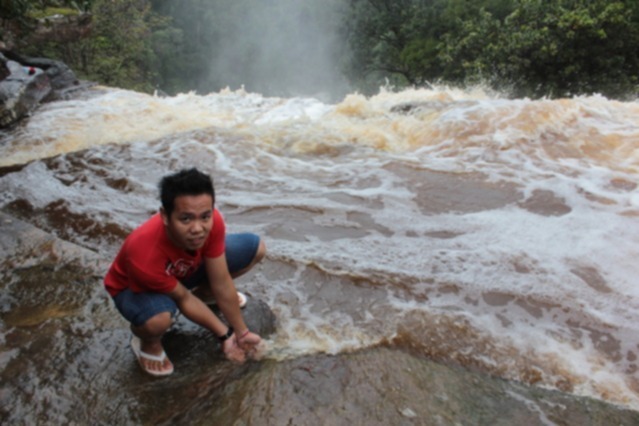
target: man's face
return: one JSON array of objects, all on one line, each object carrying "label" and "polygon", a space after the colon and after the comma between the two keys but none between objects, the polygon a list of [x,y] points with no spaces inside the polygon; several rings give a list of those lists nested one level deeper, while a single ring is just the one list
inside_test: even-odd
[{"label": "man's face", "polygon": [[187,250],[195,250],[201,248],[204,244],[213,224],[213,200],[209,193],[199,195],[184,195],[176,197],[174,203],[174,209],[169,218],[165,211],[161,210],[162,217],[168,237],[178,247]]}]

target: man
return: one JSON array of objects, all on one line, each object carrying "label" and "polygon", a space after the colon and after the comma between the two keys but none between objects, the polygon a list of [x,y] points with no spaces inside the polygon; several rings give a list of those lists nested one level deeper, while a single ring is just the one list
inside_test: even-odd
[{"label": "man", "polygon": [[[225,356],[232,361],[243,362],[247,356],[253,356],[262,338],[248,330],[240,310],[240,296],[235,289],[233,278],[244,274],[264,257],[266,249],[259,237],[253,234],[232,234],[225,237],[225,225],[221,214],[214,208],[215,196],[211,177],[193,168],[163,177],[160,183],[161,210],[128,236],[105,277],[105,286],[120,313],[130,322],[133,335],[131,345],[141,367],[146,372],[157,377],[173,373],[173,365],[164,352],[161,339],[171,325],[178,310],[187,318],[212,332],[219,338]],[[230,326],[225,325],[201,300],[213,297]]]}]

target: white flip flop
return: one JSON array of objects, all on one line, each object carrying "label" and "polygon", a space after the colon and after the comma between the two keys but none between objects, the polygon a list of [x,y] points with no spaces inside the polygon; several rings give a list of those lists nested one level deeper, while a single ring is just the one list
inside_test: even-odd
[{"label": "white flip flop", "polygon": [[239,302],[239,306],[240,308],[244,308],[246,306],[248,299],[247,301],[247,297],[244,293],[237,291]]},{"label": "white flip flop", "polygon": [[172,374],[174,371],[173,364],[168,370],[162,371],[149,370],[140,362],[142,358],[152,361],[163,362],[168,358],[164,350],[160,355],[154,355],[146,353],[141,350],[141,344],[140,340],[137,336],[133,336],[131,340],[131,347],[136,357],[141,368],[147,373],[153,376],[166,376]]},{"label": "white flip flop", "polygon": [[[248,300],[247,296],[243,293],[238,291],[237,293],[239,301],[239,307],[243,309],[246,305]],[[207,305],[216,305],[216,299],[212,297],[207,299],[202,299],[202,302],[206,304]]]}]

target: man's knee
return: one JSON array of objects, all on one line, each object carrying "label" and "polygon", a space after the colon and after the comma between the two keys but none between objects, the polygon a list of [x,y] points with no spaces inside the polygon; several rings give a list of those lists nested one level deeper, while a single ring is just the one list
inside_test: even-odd
[{"label": "man's knee", "polygon": [[164,334],[171,327],[172,323],[172,318],[170,312],[162,312],[155,315],[150,318],[143,324],[139,326],[134,327],[139,331],[149,336],[160,336]]},{"label": "man's knee", "polygon": [[266,253],[266,247],[264,242],[263,239],[260,239],[260,242],[258,246],[258,249],[255,256],[254,263],[258,263],[259,262],[265,257]]},{"label": "man's knee", "polygon": [[254,255],[250,261],[250,263],[246,264],[243,268],[238,270],[234,269],[229,266],[229,270],[231,271],[231,275],[234,279],[244,274],[250,270],[265,257],[266,253],[266,247],[264,241],[260,238],[257,249]]}]

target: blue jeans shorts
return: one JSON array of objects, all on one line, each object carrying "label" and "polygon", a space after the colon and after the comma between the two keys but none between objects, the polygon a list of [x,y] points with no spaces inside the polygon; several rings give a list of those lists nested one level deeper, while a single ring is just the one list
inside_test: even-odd
[{"label": "blue jeans shorts", "polygon": [[[145,323],[152,317],[163,312],[170,312],[173,317],[177,312],[177,305],[171,297],[165,294],[152,292],[140,293],[133,293],[128,288],[113,297],[117,309],[133,326],[139,326]],[[243,233],[239,234],[228,234],[225,239],[225,252],[228,268],[231,273],[239,271],[250,265],[257,253],[260,241],[259,236],[251,233]],[[203,263],[194,274],[182,283],[186,287],[191,289],[207,281],[206,271]]]}]

